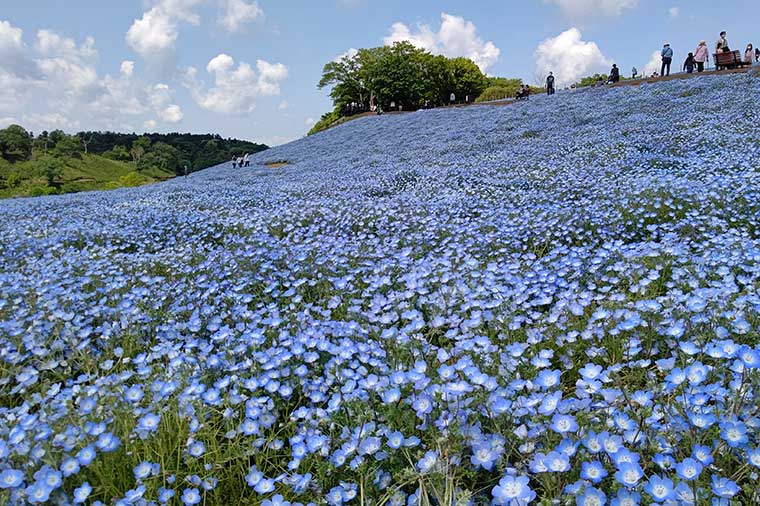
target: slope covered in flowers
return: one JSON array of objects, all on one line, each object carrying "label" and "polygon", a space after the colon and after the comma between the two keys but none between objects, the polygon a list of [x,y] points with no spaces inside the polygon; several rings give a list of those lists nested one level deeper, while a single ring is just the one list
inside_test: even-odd
[{"label": "slope covered in flowers", "polygon": [[[482,107],[362,119],[259,155],[252,169],[216,168],[148,188],[0,202],[0,499],[7,504],[186,504],[474,505],[577,504],[755,505],[760,501],[756,481],[760,465],[760,354],[758,350],[760,262],[760,79],[741,75],[561,95],[507,107]],[[273,171],[262,164],[287,159],[291,164]]]}]

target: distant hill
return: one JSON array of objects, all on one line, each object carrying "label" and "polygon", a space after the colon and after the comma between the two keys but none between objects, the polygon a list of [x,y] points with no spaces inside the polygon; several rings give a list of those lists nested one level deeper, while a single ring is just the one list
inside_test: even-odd
[{"label": "distant hill", "polygon": [[36,136],[19,125],[12,125],[0,131],[0,198],[56,194],[137,186],[171,178],[177,175],[210,167],[247,153],[253,154],[268,149],[266,145],[233,139],[225,139],[217,135],[182,134],[178,133],[141,135],[110,132],[80,132],[75,135],[68,135],[59,130],[51,132],[43,131]]},{"label": "distant hill", "polygon": [[200,170],[229,160],[234,156],[241,156],[246,153],[254,154],[268,149],[268,145],[230,138],[226,139],[219,135],[211,134],[170,133],[166,134],[153,133],[140,135],[134,133],[128,134],[112,132],[93,132],[86,131],[75,134],[87,144],[88,152],[96,154],[105,154],[115,149],[122,148],[129,151],[136,140],[142,137],[149,139],[152,145],[162,142],[180,151],[182,163],[180,169],[186,162],[191,171]]}]

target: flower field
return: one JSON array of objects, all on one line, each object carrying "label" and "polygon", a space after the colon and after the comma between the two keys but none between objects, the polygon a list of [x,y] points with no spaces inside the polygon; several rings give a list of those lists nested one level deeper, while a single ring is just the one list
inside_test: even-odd
[{"label": "flower field", "polygon": [[[760,77],[739,75],[561,94],[507,107],[475,107],[360,119],[256,156],[252,169],[215,168],[147,188],[0,202],[0,502],[4,504],[235,505],[511,506],[758,505],[760,494]],[[264,163],[289,161],[277,169]]]}]

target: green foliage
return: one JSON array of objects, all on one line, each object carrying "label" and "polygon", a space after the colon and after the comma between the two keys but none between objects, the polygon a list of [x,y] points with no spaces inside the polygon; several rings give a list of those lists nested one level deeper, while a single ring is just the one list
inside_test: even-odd
[{"label": "green foliage", "polygon": [[120,188],[129,187],[137,187],[145,184],[149,182],[146,178],[137,172],[131,172],[121,177],[116,181],[109,182],[105,185],[105,189],[111,190]]},{"label": "green foliage", "polygon": [[363,49],[324,66],[323,73],[318,85],[320,89],[329,87],[335,110],[327,114],[316,124],[311,134],[338,123],[340,114],[348,104],[357,104],[359,110],[369,111],[372,105],[377,105],[386,110],[391,110],[391,103],[406,110],[415,110],[426,105],[433,106],[448,104],[450,94],[455,93],[458,101],[464,101],[467,96],[472,102],[488,86],[488,79],[471,60],[464,58],[449,58],[434,55],[407,42],[397,42],[391,46]]},{"label": "green foliage", "polygon": [[476,102],[485,102],[497,100],[510,99],[515,97],[521,85],[519,84],[513,87],[509,87],[495,86],[487,88],[477,99]]},{"label": "green foliage", "polygon": [[124,146],[118,145],[111,149],[104,152],[102,156],[111,160],[121,161],[126,162],[132,160],[130,153]]},{"label": "green foliage", "polygon": [[469,95],[470,101],[474,101],[485,89],[488,83],[486,77],[475,63],[466,58],[459,57],[448,60],[449,71],[452,77],[453,91],[459,100],[463,100]]},{"label": "green foliage", "polygon": [[32,146],[32,140],[29,133],[23,127],[14,124],[0,131],[0,154],[7,160],[12,161],[27,160],[31,156]]},{"label": "green foliage", "polygon": [[325,113],[320,119],[317,123],[316,122],[308,133],[308,135],[312,135],[319,132],[335,126],[343,119],[338,108],[337,108],[329,113]]},{"label": "green foliage", "polygon": [[55,180],[61,177],[63,170],[63,162],[59,159],[50,155],[44,155],[37,160],[37,166],[41,176],[45,178],[47,186],[51,187],[55,186]]},{"label": "green foliage", "polygon": [[137,164],[137,170],[142,171],[149,168],[154,168],[166,172],[176,174],[180,174],[180,161],[181,153],[175,148],[163,142],[159,142],[147,149],[145,154],[140,159]]},{"label": "green foliage", "polygon": [[54,154],[57,156],[63,158],[81,158],[83,150],[83,146],[79,138],[75,136],[64,135],[55,143]]}]

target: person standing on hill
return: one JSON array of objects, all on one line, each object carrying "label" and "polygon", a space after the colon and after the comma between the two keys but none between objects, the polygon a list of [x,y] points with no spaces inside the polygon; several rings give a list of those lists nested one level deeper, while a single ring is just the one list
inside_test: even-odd
[{"label": "person standing on hill", "polygon": [[632,79],[636,79],[638,74],[638,69],[634,66],[632,70]]},{"label": "person standing on hill", "polygon": [[716,53],[723,52],[730,52],[730,47],[727,38],[727,32],[723,30],[720,34],[719,38],[716,43]]},{"label": "person standing on hill", "polygon": [[750,42],[747,47],[745,53],[744,62],[752,66],[754,54],[754,48],[752,44]]},{"label": "person standing on hill", "polygon": [[693,73],[696,65],[694,53],[689,53],[684,63],[683,68],[683,69],[686,73],[691,74]]},{"label": "person standing on hill", "polygon": [[755,48],[755,63],[760,62],[760,48]]},{"label": "person standing on hill", "polygon": [[235,167],[236,169],[237,163],[237,158],[233,156],[231,161],[233,170]]},{"label": "person standing on hill", "polygon": [[707,46],[706,41],[702,40],[699,44],[695,52],[694,56],[694,60],[696,64],[697,70],[699,73],[703,72],[705,68],[705,64],[709,61],[709,51]]},{"label": "person standing on hill", "polygon": [[552,72],[550,72],[546,80],[546,83],[547,95],[551,95],[555,94],[555,79]]},{"label": "person standing on hill", "polygon": [[665,43],[663,48],[661,52],[662,63],[660,75],[664,77],[670,75],[671,64],[673,59],[674,53],[669,43]]},{"label": "person standing on hill", "polygon": [[609,81],[612,83],[618,83],[620,80],[620,73],[619,69],[616,64],[613,64],[613,66],[610,72]]}]

